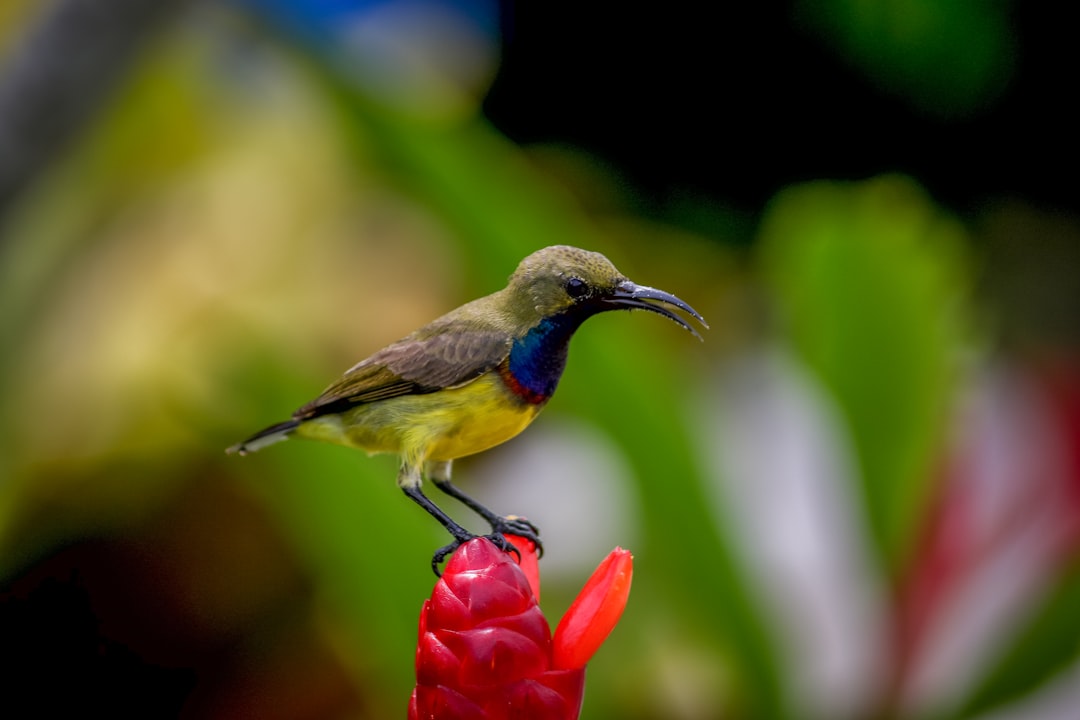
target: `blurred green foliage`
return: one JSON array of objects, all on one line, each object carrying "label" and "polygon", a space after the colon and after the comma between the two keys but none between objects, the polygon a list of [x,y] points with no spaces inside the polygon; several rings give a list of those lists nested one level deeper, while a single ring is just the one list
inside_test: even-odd
[{"label": "blurred green foliage", "polygon": [[[477,116],[432,117],[387,107],[322,57],[290,47],[218,10],[158,41],[87,135],[9,211],[0,230],[0,392],[0,574],[11,587],[85,552],[96,560],[81,566],[94,610],[119,602],[101,632],[116,632],[158,664],[189,663],[211,678],[199,696],[207,708],[272,710],[283,717],[393,717],[403,713],[410,688],[418,611],[433,582],[426,561],[445,537],[393,487],[394,461],[313,444],[289,443],[244,459],[224,457],[223,447],[310,399],[344,367],[455,305],[500,287],[519,259],[545,244],[567,243],[601,250],[636,281],[672,290],[700,309],[714,326],[704,345],[650,317],[612,317],[590,323],[576,340],[559,394],[539,423],[586,422],[613,441],[633,472],[619,481],[641,510],[634,540],[636,582],[624,620],[590,667],[585,718],[822,718],[800,697],[782,654],[791,626],[770,615],[763,586],[740,544],[722,477],[706,461],[717,441],[700,431],[700,409],[718,413],[711,389],[731,361],[771,342],[807,369],[839,414],[857,469],[848,479],[856,521],[867,525],[873,571],[839,592],[882,595],[883,626],[896,611],[894,592],[924,560],[922,541],[953,437],[956,408],[970,380],[962,360],[976,345],[971,231],[909,178],[890,176],[855,182],[820,181],[790,187],[773,198],[756,230],[744,222],[710,227],[715,209],[688,204],[669,226],[637,216],[614,178],[577,153],[564,153],[611,204],[593,207],[532,154],[508,141]],[[906,3],[905,17],[937,28],[922,45],[886,34],[853,4],[803,3],[860,63],[906,93],[945,52],[968,70],[917,91],[924,102],[951,96],[957,113],[986,100],[1002,77],[1000,9]],[[999,661],[955,703],[955,717],[972,717],[1015,700],[1076,660],[1076,570],[1059,567],[1042,606],[1002,633]],[[908,717],[949,713],[907,705],[874,684],[851,717]],[[553,623],[584,578],[553,573],[543,601]],[[114,574],[119,600],[93,583],[95,568],[155,567],[158,574]],[[774,498],[765,532],[783,534],[786,498]],[[162,634],[126,629],[127,613]],[[483,461],[462,464],[463,483]],[[177,656],[151,643],[185,647]],[[893,649],[881,642],[882,666]]]},{"label": "blurred green foliage", "polygon": [[958,356],[966,326],[963,315],[970,282],[965,277],[965,234],[959,222],[943,214],[917,186],[902,178],[885,178],[846,187],[826,182],[790,189],[776,197],[761,226],[764,269],[787,331],[806,362],[819,376],[845,414],[861,467],[859,492],[866,500],[868,516],[885,568],[892,574],[906,561],[943,446],[947,414],[955,402]]},{"label": "blurred green foliage", "polygon": [[1014,71],[1014,48],[1009,23],[1010,2],[983,2],[979,0],[888,0],[881,2],[855,2],[851,0],[800,0],[796,5],[796,14],[809,30],[820,37],[852,66],[866,75],[884,91],[901,96],[909,103],[927,114],[948,117],[966,117],[985,109],[1002,93]]}]

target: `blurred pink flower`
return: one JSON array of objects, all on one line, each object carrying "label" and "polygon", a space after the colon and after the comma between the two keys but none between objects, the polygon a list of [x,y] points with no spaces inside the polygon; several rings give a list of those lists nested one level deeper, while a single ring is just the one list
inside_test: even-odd
[{"label": "blurred pink flower", "polygon": [[600,564],[561,621],[553,637],[538,604],[539,576],[534,545],[518,537],[509,538],[521,552],[520,567],[514,555],[504,552],[482,537],[463,544],[454,554],[421,611],[416,663],[417,683],[409,703],[409,720],[575,720],[579,715],[583,697],[585,665],[617,624],[628,599],[632,574],[632,555],[618,547]]}]

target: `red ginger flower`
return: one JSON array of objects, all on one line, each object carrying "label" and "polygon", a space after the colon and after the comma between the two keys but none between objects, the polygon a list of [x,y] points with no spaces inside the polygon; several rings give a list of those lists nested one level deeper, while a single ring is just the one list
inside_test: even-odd
[{"label": "red ginger flower", "polygon": [[452,557],[421,612],[416,662],[417,682],[409,704],[408,720],[577,720],[583,699],[585,665],[618,622],[628,598],[632,574],[632,555],[618,547],[598,567],[555,630],[554,638],[538,605],[539,580],[535,549],[531,541],[510,537],[521,553],[521,564],[483,537],[464,543]]}]

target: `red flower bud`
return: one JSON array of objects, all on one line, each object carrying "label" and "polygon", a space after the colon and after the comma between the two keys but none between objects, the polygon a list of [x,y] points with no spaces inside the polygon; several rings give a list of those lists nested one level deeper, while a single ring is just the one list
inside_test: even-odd
[{"label": "red flower bud", "polygon": [[421,611],[420,634],[416,657],[417,682],[409,706],[409,720],[575,720],[579,715],[584,689],[584,666],[616,624],[627,601],[633,562],[629,553],[617,548],[599,567],[562,621],[553,646],[549,625],[537,605],[539,581],[534,545],[517,537],[510,539],[521,552],[521,568],[514,562],[515,556],[498,550],[491,542],[481,538],[465,543],[455,552]]},{"label": "red flower bud", "polygon": [[553,666],[560,669],[583,668],[617,624],[627,603],[632,577],[632,554],[617,546],[604,560],[589,579],[560,622],[554,635]]}]

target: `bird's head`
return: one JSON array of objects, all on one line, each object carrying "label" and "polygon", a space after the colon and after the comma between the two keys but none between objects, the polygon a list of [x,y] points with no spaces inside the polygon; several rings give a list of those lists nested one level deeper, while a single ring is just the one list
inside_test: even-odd
[{"label": "bird's head", "polygon": [[569,315],[580,321],[600,312],[623,309],[641,309],[657,313],[674,321],[700,339],[700,333],[670,307],[675,307],[687,313],[708,327],[699,313],[679,298],[664,291],[635,284],[620,273],[604,255],[568,246],[551,246],[535,252],[524,259],[510,277],[508,289],[515,301],[516,309],[535,320],[560,315]]}]

